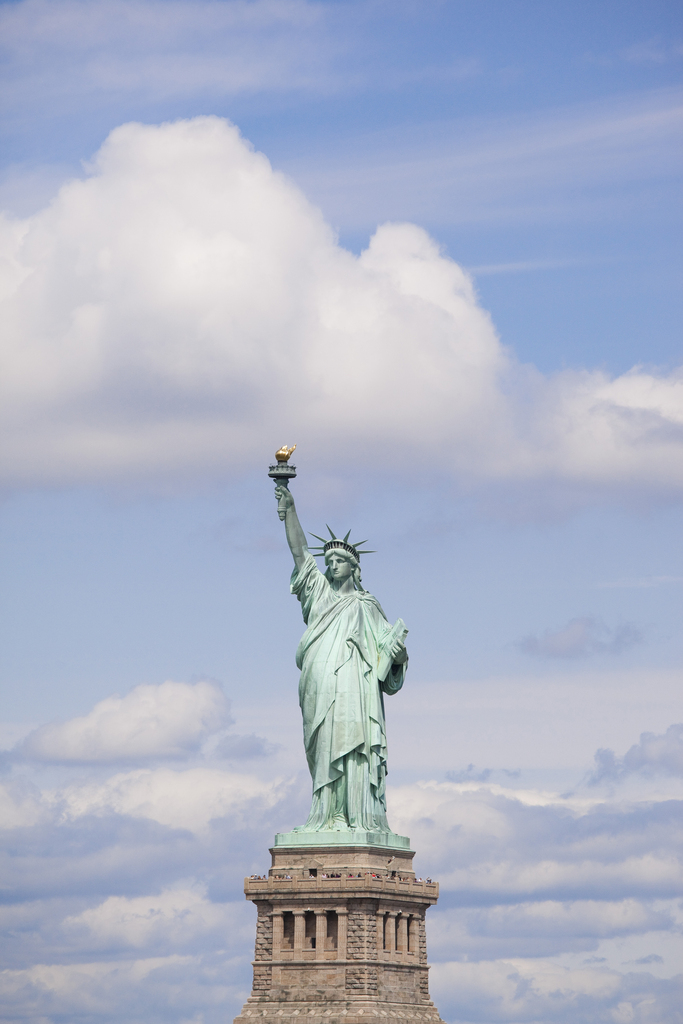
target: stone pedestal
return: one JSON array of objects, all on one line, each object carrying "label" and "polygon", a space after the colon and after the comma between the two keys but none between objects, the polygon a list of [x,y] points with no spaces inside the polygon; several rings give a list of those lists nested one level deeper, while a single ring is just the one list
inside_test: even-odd
[{"label": "stone pedestal", "polygon": [[311,1024],[366,1024],[371,1017],[440,1021],[439,1013],[429,998],[425,922],[425,911],[438,900],[438,884],[416,880],[412,867],[413,854],[405,837],[382,837],[382,846],[372,843],[378,838],[368,834],[365,842],[343,843],[344,833],[329,833],[326,846],[324,832],[306,838],[299,832],[293,845],[285,845],[288,835],[276,836],[268,879],[245,878],[245,894],[258,908],[253,991],[234,1024],[253,1024],[255,1018],[301,1017]]}]

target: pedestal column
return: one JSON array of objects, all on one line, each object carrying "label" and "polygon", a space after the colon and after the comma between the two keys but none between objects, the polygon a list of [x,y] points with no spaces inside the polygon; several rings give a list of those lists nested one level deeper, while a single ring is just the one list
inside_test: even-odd
[{"label": "pedestal column", "polygon": [[293,947],[295,955],[303,953],[305,936],[305,909],[294,909],[294,938]]},{"label": "pedestal column", "polygon": [[417,955],[419,952],[419,918],[415,915],[411,915],[409,923],[409,951]]},{"label": "pedestal column", "polygon": [[338,928],[337,947],[337,959],[341,960],[345,960],[347,956],[347,939],[348,917],[348,911],[346,907],[338,907],[336,911],[337,915]]},{"label": "pedestal column", "polygon": [[385,947],[387,952],[395,953],[396,947],[396,923],[397,911],[389,911],[387,915],[385,935]]},{"label": "pedestal column", "polygon": [[316,959],[321,960],[325,958],[325,950],[327,934],[327,914],[325,909],[315,909],[315,945]]},{"label": "pedestal column", "polygon": [[378,909],[376,916],[377,951],[379,957],[383,953],[385,940],[385,911],[382,909]]},{"label": "pedestal column", "polygon": [[272,920],[273,936],[272,940],[273,946],[273,959],[279,957],[282,947],[284,930],[283,932],[283,911],[274,909],[272,913]]},{"label": "pedestal column", "polygon": [[397,952],[406,953],[408,949],[408,916],[402,912],[398,920],[398,935]]}]

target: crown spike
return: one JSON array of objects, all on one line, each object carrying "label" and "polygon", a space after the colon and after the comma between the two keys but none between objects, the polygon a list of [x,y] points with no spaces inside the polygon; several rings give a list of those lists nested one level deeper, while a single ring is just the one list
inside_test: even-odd
[{"label": "crown spike", "polygon": [[338,539],[335,534],[331,529],[328,524],[326,524],[326,528],[327,528],[330,534],[331,539],[335,540]]},{"label": "crown spike", "polygon": [[352,530],[349,530],[343,539],[344,543],[349,542],[349,538],[351,531]]}]

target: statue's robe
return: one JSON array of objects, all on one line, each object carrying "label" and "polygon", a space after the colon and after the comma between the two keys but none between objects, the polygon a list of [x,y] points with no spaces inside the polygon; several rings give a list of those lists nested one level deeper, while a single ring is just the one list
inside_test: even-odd
[{"label": "statue's robe", "polygon": [[292,573],[291,590],[299,599],[307,629],[298,647],[296,661],[300,670],[299,697],[303,716],[304,744],[313,783],[313,798],[310,816],[303,830],[307,831],[355,829],[390,833],[386,815],[385,784],[387,753],[383,693],[394,694],[403,686],[406,665],[392,665],[387,678],[380,682],[377,671],[382,645],[391,628],[379,603],[372,595],[362,591],[339,594],[319,570],[312,555],[308,554],[303,566]]}]

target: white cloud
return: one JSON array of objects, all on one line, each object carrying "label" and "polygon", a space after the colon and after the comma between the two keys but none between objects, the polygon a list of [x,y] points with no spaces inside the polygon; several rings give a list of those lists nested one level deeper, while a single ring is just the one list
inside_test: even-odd
[{"label": "white cloud", "polygon": [[597,750],[595,757],[596,766],[590,777],[592,784],[607,779],[620,779],[636,772],[659,773],[683,777],[683,724],[678,723],[670,726],[664,734],[657,735],[651,732],[642,733],[639,743],[633,745],[622,758],[617,758],[612,750],[604,749]]},{"label": "white cloud", "polygon": [[568,969],[544,959],[531,960],[503,959],[494,962],[441,964],[433,968],[431,978],[435,1001],[456,1021],[484,1020],[494,1022],[542,1021],[569,1024],[578,1020],[599,1024],[654,1024],[680,1021],[680,999],[683,992],[680,981],[661,983],[644,973],[626,977],[619,972],[598,968]]},{"label": "white cloud", "polygon": [[0,820],[4,829],[10,829],[28,827],[35,825],[49,818],[49,813],[42,798],[41,792],[26,779],[21,777],[7,780],[0,784]]},{"label": "white cloud", "polygon": [[390,820],[395,831],[410,836],[424,861],[427,854],[430,873],[439,878],[442,889],[456,893],[459,905],[479,905],[483,903],[586,899],[621,900],[628,898],[673,898],[683,891],[683,869],[678,848],[680,840],[680,799],[663,797],[622,802],[618,815],[604,796],[583,789],[570,796],[533,789],[518,789],[487,782],[439,783],[434,781],[392,788],[389,800]]},{"label": "white cloud", "polygon": [[207,681],[190,684],[168,681],[159,685],[142,684],[134,688],[124,697],[114,695],[99,702],[87,715],[71,719],[66,722],[45,725],[30,733],[18,748],[21,755],[34,760],[60,762],[106,762],[165,757],[184,757],[197,750],[207,736],[220,730],[230,723],[229,703],[218,684]]},{"label": "white cloud", "polygon": [[597,900],[545,901],[441,910],[430,923],[430,952],[433,960],[467,959],[471,961],[495,959],[499,956],[546,956],[574,950],[584,952],[597,948],[603,939],[629,935],[639,935],[655,932],[668,932],[677,925],[671,906],[655,909],[649,904],[631,898],[617,901]]},{"label": "white cloud", "polygon": [[242,941],[246,947],[252,940],[253,916],[246,904],[216,903],[208,900],[200,887],[178,888],[165,890],[158,894],[131,898],[113,895],[96,906],[64,919],[63,927],[73,940],[78,936],[85,949],[137,949],[149,951],[158,947],[174,951],[195,947],[199,943],[213,942],[219,949],[225,946],[226,936],[230,935],[233,945]]},{"label": "white cloud", "polygon": [[211,751],[211,757],[242,760],[266,757],[274,753],[279,745],[271,743],[263,737],[253,734],[249,735],[229,735],[222,738]]},{"label": "white cloud", "polygon": [[[236,987],[233,966],[223,958],[205,964],[199,956],[170,955],[165,957],[148,957],[125,961],[92,961],[67,964],[37,964],[25,969],[3,971],[0,977],[0,989],[5,1013],[17,1019],[39,1024],[58,1018],[74,1020],[82,1017],[105,1024],[134,1023],[141,1020],[193,1024],[218,1023],[219,1018],[213,1015],[214,1008],[224,1006],[227,1000],[237,1009],[238,1000],[243,993]],[[203,1011],[212,1014],[212,1018],[203,1018]]]},{"label": "white cloud", "polygon": [[215,819],[229,815],[233,827],[244,828],[246,822],[265,808],[273,807],[285,794],[286,789],[281,780],[263,781],[249,775],[207,768],[195,767],[183,770],[161,769],[142,769],[114,775],[102,782],[89,782],[67,786],[53,793],[52,800],[63,809],[63,814],[72,821],[87,815],[105,815],[113,813],[152,820],[169,827],[201,832]]},{"label": "white cloud", "polygon": [[[253,908],[239,900],[243,874],[265,870],[272,832],[301,820],[291,802],[295,786],[195,765],[178,770],[146,768],[106,775],[99,765],[87,779],[82,766],[57,789],[30,789],[32,804],[3,849],[3,876],[11,903],[0,914],[12,959],[0,978],[0,998],[17,1020],[74,1019],[85,1014],[96,1024],[179,1021],[203,1013],[205,1024],[218,1024],[238,1011],[248,986],[253,938]],[[631,800],[581,788],[571,797],[512,781],[507,786],[472,781],[460,784],[431,782],[391,787],[390,819],[395,829],[409,835],[418,852],[416,869],[441,882],[440,902],[428,918],[433,997],[447,1020],[476,1021],[614,1024],[630,1004],[638,1024],[674,1020],[681,985],[671,976],[680,962],[680,798]]]},{"label": "white cloud", "polygon": [[524,653],[536,656],[555,658],[575,658],[584,657],[594,654],[619,654],[638,644],[643,642],[642,632],[631,623],[623,623],[611,629],[600,619],[594,616],[584,616],[572,619],[562,628],[555,630],[545,630],[540,636],[530,635],[522,639],[516,646]]},{"label": "white cloud", "polygon": [[664,735],[656,735],[650,732],[641,734],[639,743],[634,745],[628,750],[623,759],[624,767],[628,770],[633,771],[645,768],[658,768],[676,775],[683,775],[683,724],[673,724]]},{"label": "white cloud", "polygon": [[3,480],[10,485],[122,480],[143,483],[230,474],[268,458],[276,437],[298,440],[302,459],[322,465],[339,446],[357,463],[394,469],[412,459],[475,480],[563,480],[598,486],[678,488],[683,484],[683,378],[679,372],[659,377],[637,369],[614,380],[599,371],[563,372],[547,380],[531,368],[518,367],[501,346],[464,270],[443,256],[423,230],[411,225],[384,224],[359,259],[339,247],[318,211],[226,122],[209,117],[155,127],[130,124],[115,130],[100,151],[86,180],[68,183],[47,209],[23,222],[5,223],[5,283],[2,394],[5,433],[13,439],[0,465]]}]

